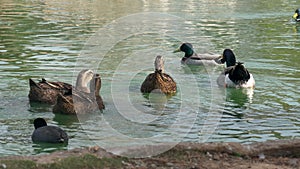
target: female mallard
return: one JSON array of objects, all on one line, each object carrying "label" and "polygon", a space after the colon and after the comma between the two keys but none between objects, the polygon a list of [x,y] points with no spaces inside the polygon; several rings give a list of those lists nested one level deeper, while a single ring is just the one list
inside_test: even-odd
[{"label": "female mallard", "polygon": [[50,104],[54,104],[56,101],[57,95],[60,93],[68,93],[72,89],[72,85],[62,82],[52,82],[46,81],[43,77],[42,80],[38,83],[35,82],[31,79],[29,79],[30,90],[28,95],[30,103],[31,102],[37,102]]},{"label": "female mallard", "polygon": [[90,85],[90,92],[86,92],[75,89],[72,90],[72,93],[68,93],[64,95],[63,94],[59,94],[57,98],[57,101],[53,108],[53,113],[70,114],[83,114],[98,111],[96,110],[101,110],[105,108],[103,101],[100,95],[99,94],[101,87],[101,79],[99,74],[95,74],[92,79]]},{"label": "female mallard", "polygon": [[295,14],[294,12],[293,18],[296,22],[300,22],[300,9],[296,9]]},{"label": "female mallard", "polygon": [[67,133],[62,129],[58,127],[54,126],[48,126],[46,122],[43,118],[36,118],[34,121],[34,125],[35,129],[31,137],[33,142],[38,142],[57,143],[68,143],[68,138],[69,140]]},{"label": "female mallard", "polygon": [[226,66],[227,68],[223,71],[219,77],[218,76],[217,82],[219,86],[231,87],[240,88],[253,88],[255,85],[255,81],[252,74],[248,72],[248,71],[245,67],[242,62],[236,62],[236,59],[234,54],[232,50],[228,49],[225,49],[223,53],[223,57],[221,60],[222,64],[226,62]]},{"label": "female mallard", "polygon": [[191,65],[210,65],[215,66],[223,64],[220,61],[221,57],[218,55],[207,54],[203,54],[199,55],[195,53],[193,48],[192,44],[188,43],[183,43],[178,49],[174,51],[174,53],[179,52],[184,52],[185,54],[181,61],[181,63]]},{"label": "female mallard", "polygon": [[[59,94],[63,94],[70,93],[72,89],[72,85],[67,83],[61,82],[53,82],[47,81],[43,78],[39,83],[35,83],[32,79],[29,79],[29,81],[30,89],[28,97],[30,102],[37,102],[51,104],[55,104],[55,103]],[[87,81],[90,81],[94,73],[90,70],[82,70],[79,74],[77,78],[76,87],[80,90],[86,90]]]},{"label": "female mallard", "polygon": [[176,92],[176,83],[171,76],[165,73],[164,72],[164,61],[162,56],[157,56],[154,63],[155,67],[155,72],[148,75],[142,84],[141,89],[140,89],[142,93],[151,93],[153,90],[158,89],[163,93],[166,94],[175,94]]}]

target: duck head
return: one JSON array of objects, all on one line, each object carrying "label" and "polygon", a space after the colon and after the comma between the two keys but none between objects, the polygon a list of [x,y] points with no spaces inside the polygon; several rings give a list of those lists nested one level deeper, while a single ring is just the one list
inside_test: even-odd
[{"label": "duck head", "polygon": [[294,12],[293,18],[295,21],[300,22],[300,17],[299,19],[300,15],[300,9],[296,9],[295,14]]},{"label": "duck head", "polygon": [[158,72],[164,73],[164,61],[162,56],[158,55],[155,60],[154,64],[155,68],[155,71],[160,71]]},{"label": "duck head", "polygon": [[184,57],[188,58],[190,57],[194,54],[194,50],[192,44],[188,43],[183,43],[178,49],[174,51],[174,53],[179,52],[184,52],[185,54],[185,56]]},{"label": "duck head", "polygon": [[34,125],[35,129],[42,127],[47,126],[47,125],[46,121],[42,118],[36,118],[34,121]]},{"label": "duck head", "polygon": [[90,82],[93,77],[94,74],[92,70],[87,69],[83,69],[85,70],[80,71],[77,77],[76,85],[76,89],[79,89],[77,90],[89,93],[90,91],[88,87],[87,86],[89,82]]},{"label": "duck head", "polygon": [[223,51],[222,60],[221,58],[221,63],[225,63],[226,61],[226,67],[234,66],[236,63],[236,58],[232,50],[230,49],[226,49]]},{"label": "duck head", "polygon": [[93,77],[92,82],[90,84],[90,88],[91,92],[95,92],[95,94],[96,96],[100,94],[99,93],[101,88],[101,78],[99,74],[95,74]]}]

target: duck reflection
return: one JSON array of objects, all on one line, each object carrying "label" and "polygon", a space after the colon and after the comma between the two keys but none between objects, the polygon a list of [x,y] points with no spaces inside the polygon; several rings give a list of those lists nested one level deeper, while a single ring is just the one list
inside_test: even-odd
[{"label": "duck reflection", "polygon": [[296,24],[293,29],[294,33],[295,33],[299,34],[300,32],[300,23],[296,23]]},{"label": "duck reflection", "polygon": [[243,110],[248,108],[249,104],[252,103],[254,92],[253,88],[227,88],[225,89],[226,97],[226,104],[223,113],[224,114],[231,116],[233,116],[240,119],[243,118],[244,115]]},{"label": "duck reflection", "polygon": [[171,95],[166,95],[158,90],[156,90],[150,93],[146,96],[148,99],[151,106],[152,107],[156,110],[160,111],[164,110],[165,107],[169,98],[171,98]]},{"label": "duck reflection", "polygon": [[51,112],[52,110],[52,106],[46,103],[31,102],[27,103],[29,104],[28,107],[28,111],[35,113],[46,112]]},{"label": "duck reflection", "polygon": [[79,123],[78,117],[74,115],[69,116],[71,115],[59,114],[54,114],[53,121],[57,122],[58,125],[71,126],[75,123]]},{"label": "duck reflection", "polygon": [[66,144],[62,144],[46,143],[34,143],[32,147],[33,147],[35,154],[47,153],[51,153],[59,150],[66,150],[68,149],[68,145]]},{"label": "duck reflection", "polygon": [[226,88],[226,101],[232,103],[231,105],[234,107],[239,108],[245,107],[245,104],[248,103],[252,103],[254,91],[253,88],[237,88],[239,89],[233,88]]}]

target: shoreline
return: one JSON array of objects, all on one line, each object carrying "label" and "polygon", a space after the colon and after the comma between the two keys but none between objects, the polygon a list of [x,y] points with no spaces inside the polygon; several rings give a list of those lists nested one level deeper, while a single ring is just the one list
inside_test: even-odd
[{"label": "shoreline", "polygon": [[[77,148],[70,150],[59,151],[43,155],[17,156],[0,157],[0,168],[47,168],[202,168],[273,168],[285,168],[289,169],[300,168],[300,139],[294,139],[292,140],[276,140],[246,144],[229,142],[221,143],[198,143],[184,142],[179,144],[165,152],[152,157],[138,158],[130,158],[129,155],[139,153],[148,153],[154,150],[163,148],[169,145],[150,146],[136,147],[116,148],[121,155],[114,155],[97,146],[84,148]],[[121,156],[125,154],[127,156]]]}]

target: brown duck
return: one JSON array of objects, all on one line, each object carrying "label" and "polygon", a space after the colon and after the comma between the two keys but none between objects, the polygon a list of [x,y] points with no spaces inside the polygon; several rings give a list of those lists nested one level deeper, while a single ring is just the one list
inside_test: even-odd
[{"label": "brown duck", "polygon": [[101,110],[105,108],[103,101],[99,93],[101,88],[101,79],[99,74],[95,74],[92,79],[90,83],[90,92],[86,92],[75,89],[70,93],[64,94],[66,95],[60,94],[58,96],[57,101],[53,108],[53,113],[70,114],[84,114],[88,113],[95,112],[98,110]]},{"label": "brown duck", "polygon": [[176,92],[176,83],[171,76],[165,73],[164,72],[164,61],[162,56],[157,56],[154,63],[155,67],[155,72],[148,75],[142,84],[140,89],[142,93],[150,93],[153,91],[157,91],[161,92],[165,94],[175,94]]},{"label": "brown duck", "polygon": [[[41,81],[37,83],[35,82],[31,79],[29,79],[29,83],[30,89],[28,96],[30,102],[37,102],[51,104],[55,104],[57,99],[57,95],[62,94],[71,93],[72,87],[72,85],[67,83],[61,82],[53,82],[47,81],[43,77]],[[87,82],[91,80],[93,76],[93,72],[90,70],[82,70],[79,74],[77,78],[76,86],[79,90],[83,90],[86,91],[87,87],[86,88]]]}]

